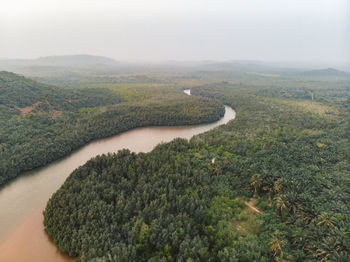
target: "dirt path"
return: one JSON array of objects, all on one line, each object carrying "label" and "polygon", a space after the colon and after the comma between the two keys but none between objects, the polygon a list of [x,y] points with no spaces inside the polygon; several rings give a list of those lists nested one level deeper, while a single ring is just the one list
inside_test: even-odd
[{"label": "dirt path", "polygon": [[19,108],[19,109],[21,112],[23,116],[25,116],[31,111],[37,107],[37,106],[41,104],[41,102],[39,101],[35,103],[30,106],[25,107],[23,108]]},{"label": "dirt path", "polygon": [[245,201],[244,203],[251,209],[256,212],[260,214],[263,214],[263,212],[256,208],[253,203],[254,203],[255,199],[253,197],[249,202]]}]

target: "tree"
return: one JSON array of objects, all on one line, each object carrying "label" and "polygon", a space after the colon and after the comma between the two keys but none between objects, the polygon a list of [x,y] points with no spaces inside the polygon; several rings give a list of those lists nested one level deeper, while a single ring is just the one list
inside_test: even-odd
[{"label": "tree", "polygon": [[251,185],[254,189],[254,194],[256,194],[258,189],[261,187],[262,183],[261,179],[261,175],[259,174],[255,174],[251,177],[250,182]]}]

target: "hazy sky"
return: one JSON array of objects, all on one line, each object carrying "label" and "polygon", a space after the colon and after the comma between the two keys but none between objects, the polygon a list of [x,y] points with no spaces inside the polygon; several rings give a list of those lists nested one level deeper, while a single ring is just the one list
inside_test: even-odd
[{"label": "hazy sky", "polygon": [[274,61],[317,61],[350,62],[350,0],[122,0],[1,0],[0,11],[0,57],[15,58],[34,58],[39,56],[71,54],[92,54],[108,56],[120,60],[193,60],[214,59],[218,60],[243,59]]}]

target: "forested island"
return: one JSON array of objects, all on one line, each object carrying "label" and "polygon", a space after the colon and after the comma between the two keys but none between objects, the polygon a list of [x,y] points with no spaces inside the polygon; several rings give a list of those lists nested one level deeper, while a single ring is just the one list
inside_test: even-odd
[{"label": "forested island", "polygon": [[[269,73],[247,73],[209,70],[193,72],[171,78],[182,86],[191,87],[192,95],[233,106],[237,112],[236,119],[223,126],[188,140],[179,139],[157,146],[152,152],[135,154],[127,150],[94,158],[73,172],[63,185],[50,199],[44,212],[44,224],[48,233],[61,250],[82,261],[344,261],[350,261],[349,209],[350,189],[349,79],[322,75],[322,80],[315,74]],[[139,86],[131,97],[145,95],[144,89]],[[108,88],[120,88],[119,84],[107,83]]]}]

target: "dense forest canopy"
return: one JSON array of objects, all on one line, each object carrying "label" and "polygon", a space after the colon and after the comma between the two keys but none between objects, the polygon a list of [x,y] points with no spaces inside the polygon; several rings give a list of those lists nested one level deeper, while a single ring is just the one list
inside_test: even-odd
[{"label": "dense forest canopy", "polygon": [[[237,112],[236,119],[221,127],[187,140],[179,139],[157,146],[152,152],[135,154],[123,149],[116,154],[98,156],[73,172],[63,185],[50,199],[44,213],[44,224],[49,234],[60,249],[82,261],[350,261],[350,211],[348,203],[350,199],[350,149],[349,80],[315,79],[311,81],[292,79],[289,75],[245,74],[234,72],[206,72],[200,71],[174,78],[174,83],[188,84],[192,94],[233,106]],[[109,89],[125,88],[117,84],[108,84]]]},{"label": "dense forest canopy", "polygon": [[[98,156],[73,172],[62,187],[52,196],[44,213],[44,223],[49,234],[60,249],[82,261],[349,261],[350,201],[350,148],[349,137],[350,80],[347,74],[331,69],[301,72],[277,70],[222,70],[215,64],[215,69],[169,70],[158,72],[126,71],[41,67],[43,74],[34,76],[39,82],[8,72],[0,72],[0,185],[22,172],[48,163],[95,139],[110,136],[139,126],[150,125],[173,125],[212,122],[224,114],[223,103],[232,106],[237,112],[237,118],[225,125],[193,138],[189,141],[181,139],[157,146],[152,152],[136,154],[124,149],[116,154]],[[181,91],[190,87],[193,96],[186,96]]]},{"label": "dense forest canopy", "polygon": [[[152,95],[147,99],[127,101],[128,96],[126,91],[120,92],[114,89],[100,86],[85,88],[64,88],[41,83],[9,72],[0,72],[0,186],[10,179],[15,177],[24,171],[42,166],[68,154],[79,147],[95,139],[111,136],[136,127],[158,125],[181,125],[213,122],[223,116],[224,108],[221,103],[210,98],[190,97],[182,93],[181,89],[165,91],[159,95]],[[149,87],[146,93],[154,93]]]}]

